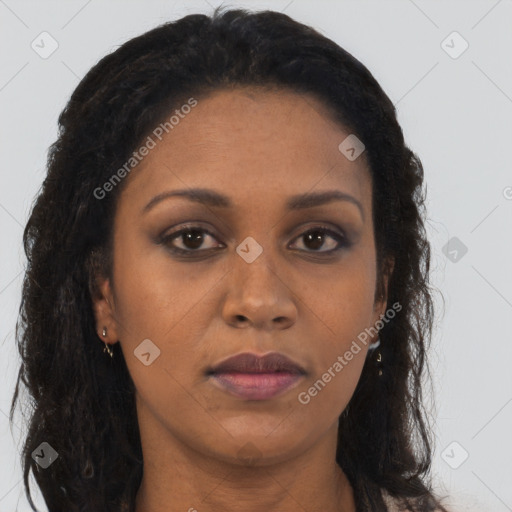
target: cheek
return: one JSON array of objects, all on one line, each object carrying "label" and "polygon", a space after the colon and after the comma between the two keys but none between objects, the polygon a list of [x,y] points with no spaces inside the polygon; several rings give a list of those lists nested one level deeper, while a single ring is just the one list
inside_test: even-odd
[{"label": "cheek", "polygon": [[184,273],[184,265],[173,262],[164,249],[131,239],[128,233],[119,243],[115,250],[114,273],[117,318],[120,325],[120,337],[123,342],[147,338],[161,339],[164,333],[171,331],[194,305],[198,303],[207,291],[208,282],[192,281],[191,276]]},{"label": "cheek", "polygon": [[[197,379],[203,369],[210,363],[205,345],[212,337],[210,326],[218,304],[214,297],[225,269],[214,267],[188,265],[172,262],[169,257],[159,251],[153,251],[157,256],[119,250],[117,254],[123,254],[115,263],[116,316],[120,343],[130,372],[137,387],[142,394],[149,393],[156,389],[165,390],[165,394],[178,399],[182,391],[177,383],[188,384]],[[137,357],[149,351],[151,364],[147,366]]]},{"label": "cheek", "polygon": [[304,408],[305,414],[316,422],[322,420],[328,424],[338,418],[346,407],[353,394],[361,374],[364,361],[365,353],[362,349],[358,354],[352,356],[350,362],[344,358],[343,353],[339,354],[340,360],[335,356],[329,365],[324,367],[297,391],[297,397],[298,407]]},{"label": "cheek", "polygon": [[374,310],[375,278],[374,262],[362,255],[354,254],[343,263],[336,271],[325,278],[313,277],[308,292],[305,296],[305,303],[316,314],[323,338],[332,339],[332,345],[338,350],[344,350],[346,343],[355,338],[371,324]]},{"label": "cheek", "polygon": [[375,274],[372,263],[362,258],[354,258],[351,266],[343,269],[334,280],[333,275],[320,293],[318,289],[308,295],[308,305],[316,314],[315,327],[309,334],[309,338],[317,341],[312,352],[315,372],[300,391],[304,392],[302,403],[308,402],[307,406],[319,413],[326,413],[329,407],[334,407],[333,415],[338,415],[343,411],[351,397],[359,380],[366,357],[369,338],[367,331],[372,325],[375,283]]},{"label": "cheek", "polygon": [[298,389],[296,398],[299,406],[304,408],[304,417],[317,422],[334,422],[345,409],[353,394],[360,378],[367,352],[366,335],[365,329],[369,328],[373,303],[373,280],[361,281],[363,274],[347,274],[343,282],[329,288],[328,293],[323,294],[325,298],[322,307],[321,322],[316,322],[316,333],[310,335],[310,339],[315,340],[311,354],[314,370],[309,379]]}]

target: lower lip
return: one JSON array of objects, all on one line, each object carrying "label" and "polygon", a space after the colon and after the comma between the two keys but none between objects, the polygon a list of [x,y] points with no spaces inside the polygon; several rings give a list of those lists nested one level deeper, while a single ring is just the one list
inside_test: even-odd
[{"label": "lower lip", "polygon": [[228,373],[212,374],[213,381],[223,389],[233,395],[248,400],[264,400],[272,398],[283,393],[288,390],[298,382],[303,376],[302,374],[288,373],[284,372],[264,373]]}]

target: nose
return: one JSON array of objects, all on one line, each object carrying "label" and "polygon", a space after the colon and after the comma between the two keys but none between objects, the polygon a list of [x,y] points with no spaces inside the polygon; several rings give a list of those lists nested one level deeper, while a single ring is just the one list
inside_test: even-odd
[{"label": "nose", "polygon": [[260,330],[287,329],[295,323],[297,318],[297,309],[294,299],[293,286],[284,275],[279,275],[264,251],[255,261],[248,263],[238,256],[233,268],[228,278],[228,290],[223,308],[223,315],[227,324],[238,328],[246,328],[251,326]]}]

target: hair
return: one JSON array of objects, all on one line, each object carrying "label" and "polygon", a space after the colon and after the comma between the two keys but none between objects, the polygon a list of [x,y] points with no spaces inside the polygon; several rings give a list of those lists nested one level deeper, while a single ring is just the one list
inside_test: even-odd
[{"label": "hair", "polygon": [[[144,468],[135,403],[135,388],[118,343],[113,346],[114,358],[106,356],[96,331],[92,302],[95,292],[94,275],[112,276],[112,235],[116,203],[126,179],[99,200],[93,193],[113,176],[158,124],[187,97],[204,98],[213,92],[243,87],[257,87],[314,96],[341,127],[363,141],[372,181],[372,202],[377,265],[376,297],[383,296],[383,276],[390,273],[389,260],[394,257],[394,268],[388,283],[387,304],[400,303],[401,311],[380,330],[383,375],[375,370],[377,351],[369,353],[350,403],[340,417],[336,460],[353,486],[357,511],[386,511],[385,492],[408,511],[446,510],[432,489],[431,476],[432,434],[423,402],[422,377],[430,375],[426,354],[432,333],[433,303],[429,282],[430,248],[424,225],[423,167],[418,157],[406,146],[394,106],[367,68],[348,52],[313,29],[279,12],[216,9],[211,16],[196,13],[161,25],[130,40],[95,64],[77,86],[59,117],[59,134],[48,153],[47,174],[33,206],[22,238],[27,261],[15,339],[22,360],[10,411],[11,423],[22,383],[30,393],[28,428],[23,447],[22,458],[25,491],[32,509],[36,511],[28,481],[31,469],[50,512],[132,511]],[[58,458],[44,470],[31,456],[43,441],[58,451]]]}]

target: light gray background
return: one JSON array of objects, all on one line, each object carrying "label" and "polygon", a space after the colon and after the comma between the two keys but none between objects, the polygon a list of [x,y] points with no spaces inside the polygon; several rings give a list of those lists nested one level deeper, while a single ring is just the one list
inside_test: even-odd
[{"label": "light gray background", "polygon": [[[438,316],[431,357],[437,404],[436,450],[432,464],[439,492],[452,494],[453,511],[512,511],[511,429],[512,425],[512,356],[510,324],[512,317],[512,171],[510,151],[512,136],[512,1],[434,1],[430,0],[328,1],[285,0],[272,2],[232,2],[228,6],[278,10],[312,26],[344,47],[368,67],[396,105],[408,145],[419,155],[425,167],[428,196],[428,230],[433,247],[433,283],[445,297],[445,309],[438,296]],[[1,231],[0,308],[0,370],[3,380],[0,391],[0,512],[30,511],[22,489],[18,451],[24,424],[19,414],[11,435],[7,416],[19,363],[14,343],[14,331],[25,260],[21,245],[22,232],[32,201],[44,177],[47,147],[56,139],[57,118],[77,83],[92,65],[123,42],[163,22],[197,12],[209,13],[220,3],[214,0],[182,1],[32,1],[0,0],[1,48],[0,83],[0,227]],[[43,30],[49,32],[60,46],[48,59],[41,58],[30,46]],[[455,30],[469,43],[468,49],[457,58],[450,57],[441,44]],[[443,250],[449,240],[460,258],[453,263]],[[450,37],[446,42],[454,53],[462,48],[461,41]],[[452,238],[457,237],[469,250],[462,257]],[[36,488],[37,505],[46,510]],[[461,465],[465,451],[470,455]]]}]

